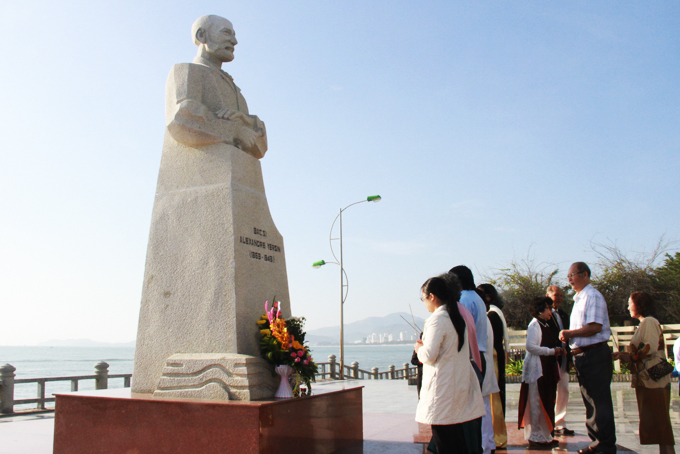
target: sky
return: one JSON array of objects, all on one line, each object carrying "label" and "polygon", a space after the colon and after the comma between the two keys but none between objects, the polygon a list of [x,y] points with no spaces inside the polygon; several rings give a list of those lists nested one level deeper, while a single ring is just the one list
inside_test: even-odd
[{"label": "sky", "polygon": [[192,22],[204,14],[217,14],[232,21],[238,41],[233,62],[224,65],[246,97],[250,111],[266,122],[269,150],[261,162],[270,212],[284,240],[292,313],[307,318],[307,330],[339,324],[339,267],[311,268],[313,261],[330,260],[329,229],[340,209],[374,194],[382,195],[381,202],[356,204],[343,213],[344,262],[350,285],[344,312],[346,322],[402,311],[428,316],[418,297],[425,279],[463,263],[471,267],[479,284],[513,261],[525,259],[559,268],[562,282],[572,261],[596,261],[590,243],[615,243],[624,251],[651,250],[662,235],[679,240],[680,210],[680,3],[672,1],[543,2],[371,1],[112,1],[108,2],[27,0],[0,3],[0,158],[0,345],[32,345],[46,340],[87,338],[107,342],[131,342],[136,336],[148,236],[164,133],[164,95],[166,78],[173,64],[191,61],[197,52],[190,33]]}]

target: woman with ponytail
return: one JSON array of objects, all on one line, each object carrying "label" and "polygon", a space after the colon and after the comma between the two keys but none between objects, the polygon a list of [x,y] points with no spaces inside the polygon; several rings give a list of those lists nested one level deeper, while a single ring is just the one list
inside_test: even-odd
[{"label": "woman with ponytail", "polygon": [[485,410],[479,382],[470,361],[469,333],[464,320],[458,308],[458,302],[460,295],[460,285],[455,277],[448,275],[427,279],[421,288],[421,298],[431,315],[425,322],[422,340],[417,341],[415,348],[419,359],[423,364],[423,379],[420,397],[416,413],[416,422],[432,425],[433,442],[437,449],[438,454],[476,454],[480,452],[481,444],[481,417],[485,414]]}]

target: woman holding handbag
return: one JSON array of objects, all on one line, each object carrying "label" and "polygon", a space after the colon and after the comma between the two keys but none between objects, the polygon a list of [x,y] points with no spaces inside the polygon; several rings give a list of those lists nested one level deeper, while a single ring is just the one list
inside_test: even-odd
[{"label": "woman holding handbag", "polygon": [[670,398],[670,373],[673,368],[666,360],[666,350],[662,330],[658,321],[650,315],[653,305],[653,299],[648,293],[638,291],[631,294],[628,303],[628,307],[631,317],[638,319],[640,324],[631,340],[626,353],[614,352],[613,360],[619,359],[630,364],[632,375],[631,386],[635,388],[640,420],[639,429],[640,443],[643,445],[658,444],[660,454],[674,454],[674,438],[669,414]]}]

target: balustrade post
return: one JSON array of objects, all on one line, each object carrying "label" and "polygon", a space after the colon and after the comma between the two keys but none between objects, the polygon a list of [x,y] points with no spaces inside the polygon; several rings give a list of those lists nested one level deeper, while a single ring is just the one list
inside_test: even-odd
[{"label": "balustrade post", "polygon": [[0,413],[7,414],[13,413],[14,397],[14,381],[16,368],[6,362],[0,369]]},{"label": "balustrade post", "polygon": [[329,360],[330,376],[331,380],[336,378],[335,370],[336,360],[336,356],[334,355],[329,355],[328,360]]},{"label": "balustrade post", "polygon": [[403,364],[405,372],[404,373],[404,379],[408,380],[410,377],[410,372],[409,363],[405,363]]},{"label": "balustrade post", "polygon": [[373,376],[376,381],[379,377],[379,369],[378,367],[373,367],[372,369]]},{"label": "balustrade post", "polygon": [[395,379],[395,367],[394,365],[390,365],[389,368],[389,379]]},{"label": "balustrade post", "polygon": [[352,363],[351,366],[353,370],[353,377],[354,379],[358,379],[359,377],[359,363],[355,361],[355,362]]},{"label": "balustrade post", "polygon": [[46,409],[45,408],[45,391],[46,381],[44,380],[38,380],[37,383],[37,388],[38,398],[39,400],[37,404],[37,409],[42,410]]},{"label": "balustrade post", "polygon": [[95,382],[95,389],[99,390],[108,388],[108,370],[109,364],[105,362],[101,361],[95,364],[95,373],[96,377]]},{"label": "balustrade post", "polygon": [[[619,341],[618,336],[618,332],[616,331],[612,331],[611,333],[613,341],[612,343],[613,345],[613,351],[616,352],[620,351]],[[616,360],[615,362],[614,360],[614,371],[621,373],[621,364],[620,360]]]}]

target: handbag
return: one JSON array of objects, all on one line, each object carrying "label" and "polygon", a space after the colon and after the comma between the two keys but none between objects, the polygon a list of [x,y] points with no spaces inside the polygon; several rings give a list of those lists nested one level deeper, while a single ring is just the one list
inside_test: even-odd
[{"label": "handbag", "polygon": [[647,369],[649,376],[655,381],[657,381],[669,374],[674,370],[674,366],[670,364],[667,360],[663,359],[662,358],[661,362]]}]

